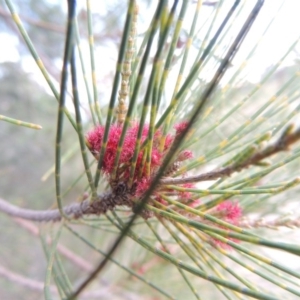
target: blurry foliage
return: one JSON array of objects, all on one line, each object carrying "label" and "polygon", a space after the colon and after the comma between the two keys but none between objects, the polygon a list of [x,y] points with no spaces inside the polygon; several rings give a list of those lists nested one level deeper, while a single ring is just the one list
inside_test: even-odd
[{"label": "blurry foliage", "polygon": [[[24,66],[24,57],[28,56],[28,51],[20,37],[18,44],[20,61],[0,63],[0,88],[1,94],[0,113],[6,116],[39,124],[43,127],[41,132],[0,122],[1,153],[0,158],[0,196],[19,206],[35,209],[43,209],[55,206],[55,187],[52,173],[48,173],[54,162],[55,129],[57,113],[57,104],[54,98]],[[61,60],[63,52],[66,8],[57,1],[21,1],[15,0],[14,4],[20,16],[24,16],[24,25],[37,51],[54,79],[59,83]],[[1,213],[0,224],[3,232],[0,236],[0,264],[12,271],[44,283],[47,261],[39,239],[31,235],[12,219]],[[66,272],[74,287],[78,286],[103,257],[92,247],[96,247],[106,253],[112,243],[119,234],[119,230],[111,225],[108,219],[104,217],[85,220],[87,226],[80,226],[80,219],[72,228],[86,239],[84,243],[64,229],[60,240],[93,268],[84,270],[74,263],[61,257]],[[114,257],[122,264],[142,276],[152,284],[175,295],[177,299],[191,299],[195,298],[176,268],[164,260],[154,255],[130,239],[125,239]],[[274,94],[298,69],[297,64],[279,69],[265,84],[260,91],[246,105],[239,109],[214,131],[189,147],[198,157],[215,149],[217,145],[249,119],[260,105]],[[104,290],[106,294],[88,299],[106,299],[111,296],[115,299],[166,299],[167,297],[137,279],[119,266],[110,264],[90,287],[95,290]],[[96,61],[97,70],[102,68],[101,61],[108,59],[101,55],[101,47],[104,43],[114,51],[119,47],[128,1],[113,1],[108,4],[105,12],[93,12],[93,26],[97,56]],[[297,203],[299,189],[294,189],[261,201],[264,195],[240,195],[233,198],[245,204],[244,212],[258,216],[281,216],[299,207]],[[257,85],[246,80],[242,83],[230,88],[230,93],[223,99],[224,90],[221,86],[216,89],[210,105],[217,107],[197,129],[199,134],[206,131],[253,90]],[[63,190],[67,190],[84,170],[81,160],[77,136],[70,124],[65,122],[63,144],[64,154],[72,152],[62,167]],[[234,147],[223,155],[219,153],[211,159],[209,169],[222,164],[228,160],[256,134],[274,129],[277,118],[281,123],[296,109],[299,99],[294,94],[295,102],[289,104],[272,118],[272,109],[270,118],[263,123],[264,129],[250,132],[239,140],[238,147]],[[22,294],[25,299],[42,299],[42,290],[36,291],[1,278],[0,283],[0,297],[4,299],[18,299]],[[199,291],[202,299],[223,299],[224,295],[215,289],[215,285],[185,272],[189,282]],[[154,225],[157,233],[168,245],[169,250],[177,259],[193,263],[181,250],[163,225],[150,218],[149,223]],[[293,179],[298,173],[299,160],[261,179],[256,186],[286,180],[287,174]],[[140,217],[132,229],[157,248],[162,249],[161,243]],[[186,118],[187,112],[208,84],[199,77],[200,84],[191,93],[191,101],[178,110],[178,121]],[[111,90],[113,66],[98,82],[100,98],[107,105],[107,96]],[[88,183],[83,176],[67,195],[69,203],[79,201]],[[17,35],[12,20],[2,16],[0,20],[0,28],[7,33]],[[285,231],[279,233],[262,229],[254,229],[255,234],[266,236],[271,239],[285,239]],[[42,238],[48,235],[54,238],[58,225],[42,224],[40,228]],[[80,24],[86,23],[87,10],[83,7],[79,7],[78,20]],[[86,103],[82,106],[86,114],[84,128],[85,132],[91,126],[90,116]],[[265,291],[271,290],[274,286],[269,283],[262,284],[255,278],[258,287]],[[116,211],[123,221],[128,220],[129,212],[121,208]],[[225,265],[230,267],[234,264],[228,258],[216,252],[216,256],[221,257]],[[223,268],[217,268],[222,276],[236,282],[236,278],[229,276]],[[249,275],[245,268],[237,267],[236,271],[247,279]],[[79,31],[84,40],[88,37],[87,28],[80,26]],[[228,299],[245,299],[243,295],[233,293]],[[295,229],[294,233],[289,232],[289,240],[293,242],[299,229]],[[196,39],[193,45],[197,50],[204,40]],[[208,170],[205,164],[198,166],[197,173]],[[180,59],[182,54],[179,49],[174,58],[174,64]],[[284,159],[287,153],[280,153],[275,160]],[[188,238],[179,232],[179,237],[189,244]],[[257,245],[247,244],[247,248],[256,251]],[[245,255],[235,254],[241,261],[246,260]],[[269,249],[263,253],[272,256],[273,252]],[[218,265],[215,260],[210,260],[214,268]],[[146,91],[146,83],[143,81],[142,92]],[[46,173],[50,174],[45,181],[41,180]],[[283,256],[273,254],[275,258],[281,260]],[[1,0],[1,11],[6,7]],[[228,178],[227,184],[237,179]],[[187,30],[181,37],[184,41]],[[213,61],[218,61],[219,57],[215,56]],[[166,100],[168,96],[164,94],[162,99]],[[291,260],[290,254],[283,254]],[[106,182],[101,182],[101,186],[105,187]],[[51,26],[56,26],[56,30],[51,30]],[[212,199],[216,196],[210,196],[206,199]],[[166,105],[163,100],[161,107]],[[213,269],[207,266],[209,272]],[[271,70],[267,70],[263,77]],[[57,272],[63,277],[62,272]]]},{"label": "blurry foliage", "polygon": [[[35,199],[34,203],[37,199],[32,193],[40,189],[40,192],[45,189],[40,196],[45,197],[47,194],[48,183],[43,187],[41,185],[40,178],[43,172],[49,167],[50,163],[53,159],[53,154],[52,147],[54,139],[52,128],[52,122],[56,114],[56,110],[53,105],[54,99],[46,93],[43,88],[36,84],[34,80],[30,78],[30,74],[23,71],[20,64],[12,63],[1,64],[1,79],[0,83],[1,95],[1,113],[16,119],[29,120],[42,124],[43,128],[49,139],[45,139],[38,131],[26,130],[21,132],[19,127],[12,126],[8,123],[1,123],[1,140],[5,142],[5,146],[1,151],[1,167],[2,171],[0,183],[2,193],[8,196]],[[32,190],[28,190],[28,185],[32,186]],[[38,167],[34,167],[38,161]]]}]

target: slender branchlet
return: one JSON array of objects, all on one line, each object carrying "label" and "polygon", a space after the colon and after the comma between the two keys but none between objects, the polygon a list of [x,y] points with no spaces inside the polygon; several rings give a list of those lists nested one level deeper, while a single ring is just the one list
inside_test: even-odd
[{"label": "slender branchlet", "polygon": [[[76,219],[80,218],[84,215],[101,215],[106,213],[107,211],[115,209],[116,206],[126,206],[132,207],[132,203],[129,199],[129,192],[126,185],[123,183],[118,183],[113,190],[99,195],[98,196],[97,200],[91,202],[89,198],[79,203],[71,204],[62,208],[63,212],[67,217],[69,217]],[[5,213],[14,217],[25,219],[38,222],[47,222],[54,221],[52,222],[60,221],[63,217],[59,209],[45,210],[40,210],[42,211],[21,208],[17,206],[11,204],[4,200],[0,198],[0,211]]]},{"label": "slender branchlet", "polygon": [[118,105],[116,109],[117,117],[117,121],[120,126],[124,123],[127,111],[127,105],[126,101],[130,90],[130,84],[129,84],[131,73],[131,63],[133,55],[135,51],[136,24],[137,23],[138,7],[135,1],[134,3],[134,9],[132,22],[127,44],[127,48],[125,54],[125,59],[122,65],[122,73],[121,71],[122,76],[121,87],[119,93],[118,101]]},{"label": "slender branchlet", "polygon": [[279,218],[274,219],[270,220],[264,219],[255,219],[251,220],[246,218],[240,221],[239,225],[240,227],[249,228],[260,228],[265,227],[263,228],[277,229],[280,227],[296,228],[300,228],[300,219],[286,218],[279,217],[281,218]]},{"label": "slender branchlet", "polygon": [[239,163],[234,163],[222,168],[209,172],[194,176],[190,176],[183,178],[164,178],[160,180],[160,184],[166,185],[170,184],[174,185],[177,184],[181,184],[195,182],[214,180],[230,176],[234,173],[241,171],[253,165],[257,165],[261,163],[265,159],[279,152],[289,150],[289,147],[300,139],[300,128],[292,132],[292,126],[288,126],[287,130],[285,130],[281,137],[273,144],[268,146],[265,148],[252,154],[248,159],[244,160]]}]

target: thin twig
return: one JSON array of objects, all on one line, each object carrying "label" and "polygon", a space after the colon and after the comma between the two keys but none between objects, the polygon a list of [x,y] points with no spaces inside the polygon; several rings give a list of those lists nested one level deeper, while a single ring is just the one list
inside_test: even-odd
[{"label": "thin twig", "polygon": [[[87,199],[80,203],[74,203],[69,205],[62,208],[64,214],[69,217],[78,218],[82,217],[84,215],[89,215],[94,214],[98,215],[105,214],[109,210],[113,210],[117,206],[125,205],[126,206],[131,206],[131,205],[127,197],[125,197],[123,191],[120,195],[118,188],[112,192],[108,192],[98,195],[98,199],[92,202]],[[34,210],[21,208],[17,206],[11,204],[4,200],[0,198],[0,211],[12,216],[15,217],[29,220],[39,222],[60,221],[62,217],[59,209],[47,210]]]},{"label": "thin twig", "polygon": [[236,163],[223,168],[219,169],[199,175],[182,178],[164,178],[160,180],[160,184],[167,185],[173,184],[172,185],[196,182],[213,180],[217,179],[231,176],[234,172],[238,172],[249,167],[249,166],[254,165],[260,162],[264,159],[282,151],[287,151],[292,144],[296,142],[300,139],[300,128],[291,133],[287,130],[274,144],[269,146],[262,150],[255,153],[246,160],[240,163]]},{"label": "thin twig", "polygon": [[[58,25],[53,23],[47,22],[40,20],[36,20],[27,16],[23,14],[18,15],[22,20],[24,22],[34,26],[42,29],[46,31],[46,32],[50,31],[61,34],[65,34],[65,30],[64,26]],[[110,33],[102,32],[94,35],[95,41],[99,41],[103,42],[113,40],[111,41],[116,41],[119,37],[121,34],[120,30],[119,32],[117,29],[114,33]],[[4,9],[0,7],[0,16],[6,20],[6,22],[11,20],[11,14]]]},{"label": "thin twig", "polygon": [[[65,28],[62,26],[57,25],[53,23],[46,22],[41,20],[35,20],[31,18],[24,15],[20,15],[22,20],[28,23],[29,24],[42,28],[48,31],[52,31],[60,33],[65,34]],[[11,19],[11,14],[3,9],[1,7],[0,10],[0,16],[9,19]]]},{"label": "thin twig", "polygon": [[291,219],[279,218],[277,219],[270,220],[262,219],[252,219],[254,220],[249,219],[245,219],[241,221],[238,225],[241,227],[248,228],[261,228],[263,227],[277,230],[280,227],[296,228],[300,228],[300,219]]},{"label": "thin twig", "polygon": [[[0,210],[5,213],[14,217],[40,222],[59,221],[61,220],[61,215],[58,209],[48,210],[34,210],[22,208],[11,204],[4,200],[0,198]],[[67,206],[63,208],[64,213],[68,216],[80,216],[84,214],[89,205],[89,201],[87,199],[81,203],[75,203]]]},{"label": "thin twig", "polygon": [[[13,272],[10,270],[0,265],[0,276],[3,277],[12,282],[15,284],[18,284],[27,288],[38,291],[43,291],[44,287],[44,282],[33,280],[29,278],[23,276]],[[55,292],[57,295],[57,290],[55,286],[50,286],[51,292]]]},{"label": "thin twig", "polygon": [[[0,276],[6,279],[14,284],[14,286],[17,284],[29,289],[39,292],[43,292],[44,288],[44,282],[36,280],[31,279],[14,272],[0,265]],[[122,294],[122,299],[133,299],[138,299],[139,296],[133,293],[128,292],[120,291],[116,293],[111,290],[111,286],[107,285],[101,287],[101,289],[93,291],[86,292],[81,295],[81,299],[106,299],[118,297],[119,300],[118,294]],[[58,292],[56,286],[52,285],[50,287],[52,293],[58,296]]]},{"label": "thin twig", "polygon": [[[83,270],[88,272],[92,271],[93,267],[93,265],[89,262],[85,260],[81,257],[76,254],[66,247],[64,245],[58,244],[57,247],[58,252],[64,256],[66,258],[72,262],[77,266]],[[35,236],[39,236],[39,228],[33,223],[29,221],[22,219],[18,218],[14,218],[14,221],[20,225],[33,235]],[[46,240],[47,243],[50,244],[52,243],[52,240],[49,236]],[[108,284],[106,283],[108,282],[104,281],[102,282]]]}]

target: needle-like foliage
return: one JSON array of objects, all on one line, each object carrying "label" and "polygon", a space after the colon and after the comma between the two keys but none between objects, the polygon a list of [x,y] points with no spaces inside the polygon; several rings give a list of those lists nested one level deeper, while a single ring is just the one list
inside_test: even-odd
[{"label": "needle-like foliage", "polygon": [[[250,73],[259,65],[256,60],[265,49],[259,44],[270,35],[278,17],[266,13],[270,4],[263,1],[224,1],[158,1],[147,5],[142,1],[129,0],[124,11],[119,11],[123,29],[116,40],[118,51],[112,61],[101,56],[101,65],[97,64],[99,52],[113,48],[95,42],[94,36],[99,28],[95,19],[96,1],[86,0],[86,8],[78,7],[75,0],[68,0],[62,69],[58,89],[43,62],[11,0],[4,0],[16,27],[57,102],[57,119],[53,120],[51,130],[55,133],[53,166],[42,178],[49,181],[52,175],[56,188],[50,191],[55,207],[38,210],[19,207],[10,203],[10,199],[0,199],[0,211],[18,219],[24,227],[24,219],[42,224],[34,234],[40,235],[47,264],[44,275],[44,299],[92,299],[102,287],[103,282],[114,287],[101,298],[125,299],[128,292],[135,299],[295,299],[300,297],[300,247],[296,237],[300,227],[299,205],[297,199],[299,188],[300,125],[298,121],[300,108],[299,99],[299,71],[290,66],[290,59],[297,51],[300,32],[290,44],[276,43],[282,50],[266,70],[262,68],[256,79],[250,79]],[[105,94],[99,95],[103,83],[96,78],[100,68],[114,70]],[[19,130],[41,129],[41,126],[0,114],[0,120],[27,127]],[[279,84],[275,84],[284,69],[287,74]],[[279,15],[285,4],[274,4]],[[88,51],[83,51],[82,44],[89,42]],[[286,214],[290,208],[295,211],[293,215]]]}]

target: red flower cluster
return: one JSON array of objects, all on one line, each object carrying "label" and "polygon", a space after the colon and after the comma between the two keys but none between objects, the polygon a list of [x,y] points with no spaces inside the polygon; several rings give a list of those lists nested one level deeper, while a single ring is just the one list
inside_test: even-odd
[{"label": "red flower cluster", "polygon": [[[143,147],[138,154],[134,176],[133,175],[134,190],[131,194],[133,198],[139,198],[149,187],[153,178],[161,165],[166,154],[174,141],[186,128],[189,123],[183,122],[174,126],[175,133],[164,136],[160,129],[155,132],[150,157],[150,174],[147,172],[145,160],[145,150]],[[117,169],[117,180],[127,182],[130,175],[131,161],[133,157],[136,146],[139,124],[133,123],[128,129],[125,135]],[[107,143],[102,164],[102,172],[107,175],[109,181],[113,170],[119,142],[122,132],[122,126],[115,124],[111,124],[109,131]],[[238,225],[243,212],[239,204],[231,201],[225,201],[210,210],[209,214],[234,225]],[[168,188],[160,185],[153,194],[153,198],[162,204],[167,206],[168,202],[161,196],[164,195],[170,197],[176,197],[177,200],[192,207],[196,207],[201,203],[199,199],[193,199],[193,194],[189,191],[180,191]],[[99,155],[104,137],[105,127],[99,125],[89,132],[86,136],[86,144],[95,157],[99,160]],[[175,158],[173,166],[166,170],[166,174],[174,174],[177,170],[181,162],[193,157],[192,151],[187,150],[182,150]],[[142,130],[141,139],[141,146],[147,138],[149,133],[149,126],[145,125]],[[214,244],[228,249],[229,245],[215,238],[210,238]],[[191,183],[187,183],[180,186],[189,189],[196,187]],[[217,226],[228,231],[228,229],[222,226]],[[239,242],[230,237],[230,241]],[[214,223],[210,225],[216,226]]]},{"label": "red flower cluster", "polygon": [[[216,216],[220,219],[226,222],[230,223],[234,225],[238,225],[239,221],[242,216],[242,210],[239,204],[232,201],[225,201],[215,207],[215,213],[212,214]],[[231,246],[217,239],[212,239],[215,245],[219,246],[225,249],[231,249]],[[230,241],[237,243],[240,241],[232,238],[229,238]],[[221,227],[223,229],[228,230],[227,228]]]},{"label": "red flower cluster", "polygon": [[174,128],[176,131],[176,135],[178,135],[182,133],[187,127],[188,126],[188,122],[184,121],[186,122],[182,122],[180,123],[175,125]]},{"label": "red flower cluster", "polygon": [[[167,134],[164,138],[163,150],[160,150],[160,143],[163,137],[162,132],[160,129],[155,132],[153,142],[150,166],[150,176],[146,176],[146,167],[144,161],[144,150],[140,151],[138,155],[135,171],[134,180],[137,186],[136,190],[138,195],[142,193],[149,187],[151,175],[154,175],[161,164],[165,155],[170,148],[175,138],[175,136],[186,127],[187,123],[183,122],[175,126],[176,131],[176,135]],[[124,141],[119,161],[118,170],[118,176],[124,180],[129,179],[130,169],[130,161],[133,156],[135,148],[139,126],[140,125],[134,122],[128,129],[125,135]],[[110,176],[113,170],[114,163],[116,156],[118,144],[122,131],[122,127],[116,124],[112,124],[110,127],[106,149],[102,164],[102,170],[106,175]],[[95,157],[99,160],[99,155],[105,131],[105,127],[99,125],[89,132],[86,136],[86,144]],[[192,151],[185,150],[178,155],[177,161],[183,161],[192,157]],[[148,136],[150,126],[146,125],[143,128],[141,138],[141,144],[145,141]]]},{"label": "red flower cluster", "polygon": [[[178,193],[181,199],[186,200],[190,199],[192,195],[192,193],[187,191],[178,191]],[[190,188],[195,188],[195,185],[191,183],[186,183],[182,185],[182,187],[192,189]]]},{"label": "red flower cluster", "polygon": [[218,205],[217,205],[216,209],[218,213],[219,215],[220,213],[220,218],[229,223],[234,224],[238,224],[238,222],[241,216],[242,216],[242,212],[241,208],[239,204],[231,201],[225,201]]}]

